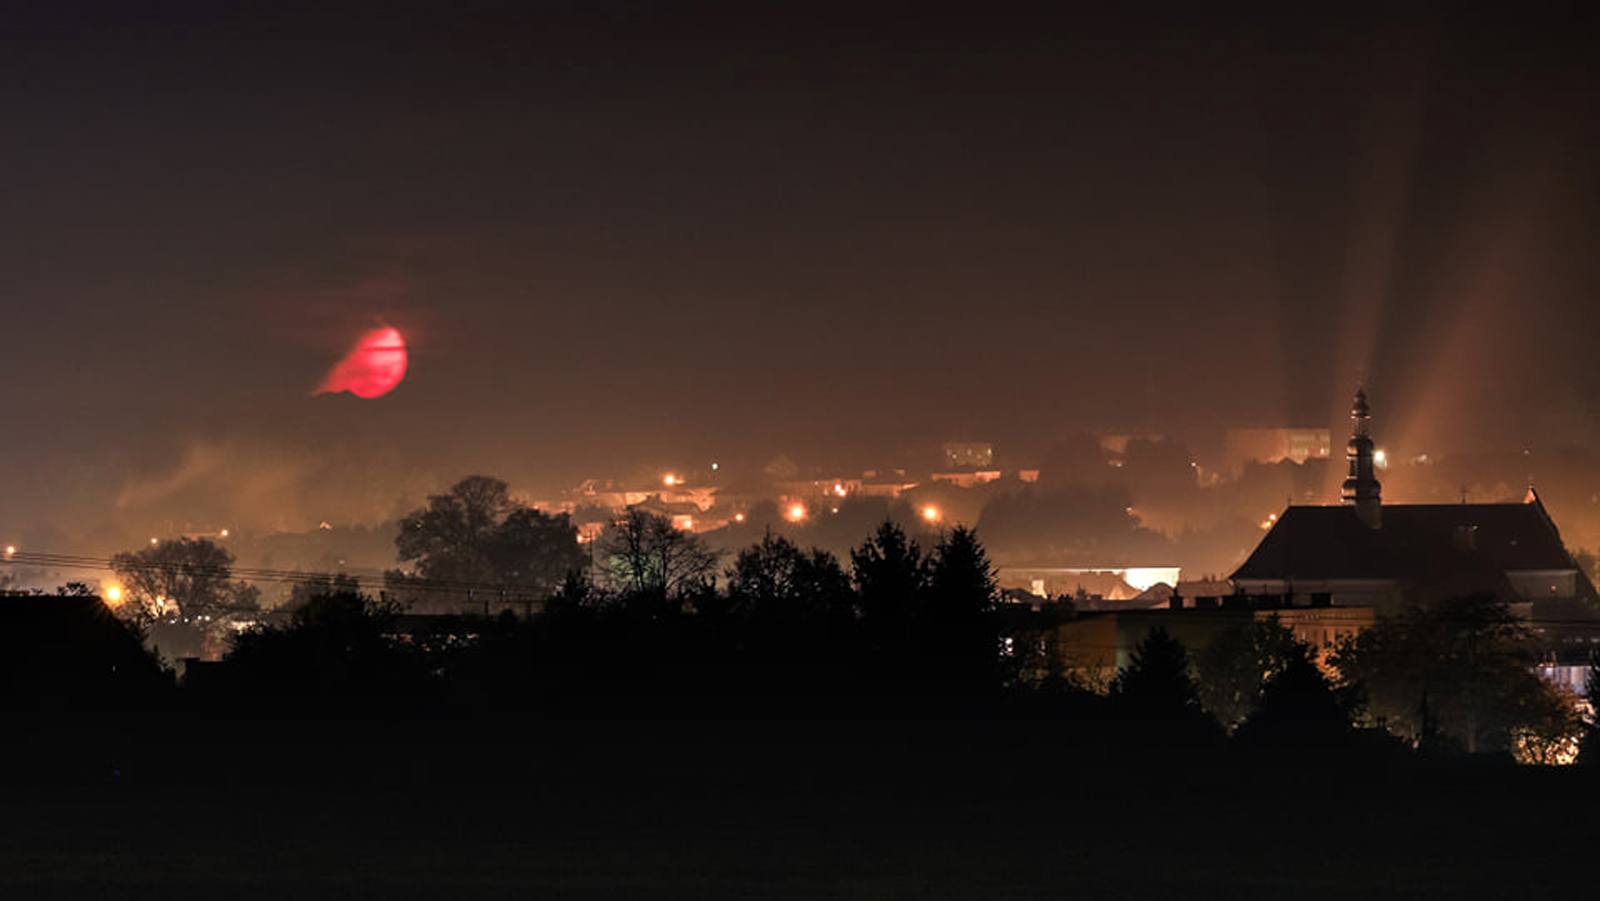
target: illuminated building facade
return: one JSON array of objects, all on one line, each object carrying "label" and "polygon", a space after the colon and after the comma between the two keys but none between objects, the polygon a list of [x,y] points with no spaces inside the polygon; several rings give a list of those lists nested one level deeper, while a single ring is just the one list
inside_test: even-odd
[{"label": "illuminated building facade", "polygon": [[945,468],[987,469],[993,466],[994,458],[994,449],[992,444],[987,442],[947,442],[941,446],[941,458]]}]

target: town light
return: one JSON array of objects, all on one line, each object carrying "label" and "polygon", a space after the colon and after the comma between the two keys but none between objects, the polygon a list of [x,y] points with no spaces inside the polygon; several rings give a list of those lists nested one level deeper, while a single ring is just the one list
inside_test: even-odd
[{"label": "town light", "polygon": [[158,545],[158,538],[154,537],[149,538],[149,543],[153,546]]},{"label": "town light", "polygon": [[924,507],[922,511],[922,515],[925,520],[929,522],[937,522],[940,518],[941,514],[937,507],[930,505]]},{"label": "town light", "polygon": [[17,549],[14,545],[7,545],[5,548],[5,556],[9,558],[15,554]]},{"label": "town light", "polygon": [[1380,468],[1385,468],[1387,461],[1386,453],[1381,449],[1377,449],[1374,453],[1373,457],[1375,465]]},{"label": "town light", "polygon": [[115,605],[121,602],[123,594],[121,588],[117,586],[111,586],[106,591],[106,599],[110,604]]},{"label": "town light", "polygon": [[664,486],[671,487],[676,486],[680,480],[675,474],[666,474],[663,479]]},{"label": "town light", "polygon": [[805,506],[799,503],[794,503],[786,511],[786,518],[792,522],[798,522],[805,519],[807,512]]},{"label": "town light", "polygon": [[741,513],[737,513],[734,517],[734,521],[741,523],[745,521],[745,514]]},{"label": "town light", "polygon": [[224,528],[219,532],[219,537],[224,538],[228,538],[230,534],[229,529]]}]

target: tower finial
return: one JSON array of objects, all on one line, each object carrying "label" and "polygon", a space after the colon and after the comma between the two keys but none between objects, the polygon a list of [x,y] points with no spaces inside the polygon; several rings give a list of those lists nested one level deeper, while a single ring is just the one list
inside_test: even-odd
[{"label": "tower finial", "polygon": [[1352,434],[1347,447],[1348,475],[1342,486],[1342,500],[1345,505],[1353,506],[1358,517],[1372,529],[1381,528],[1381,486],[1374,474],[1374,445],[1369,433],[1371,414],[1364,386],[1357,389],[1351,409]]}]

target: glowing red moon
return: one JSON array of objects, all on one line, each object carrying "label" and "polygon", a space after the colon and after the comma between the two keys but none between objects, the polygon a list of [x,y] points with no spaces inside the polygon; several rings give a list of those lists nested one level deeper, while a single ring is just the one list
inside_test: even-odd
[{"label": "glowing red moon", "polygon": [[349,353],[332,369],[312,394],[317,394],[347,391],[361,398],[368,399],[382,396],[396,387],[404,377],[407,366],[407,354],[404,338],[393,326],[368,331]]}]

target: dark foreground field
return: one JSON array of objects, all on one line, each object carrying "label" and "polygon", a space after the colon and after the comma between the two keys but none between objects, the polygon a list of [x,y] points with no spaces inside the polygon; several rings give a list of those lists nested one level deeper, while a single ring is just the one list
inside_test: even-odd
[{"label": "dark foreground field", "polygon": [[37,779],[14,753],[0,823],[0,898],[843,898],[847,899],[1500,898],[1587,897],[1594,881],[1595,781],[1583,773],[1480,766],[1343,765],[1289,751],[1273,760],[1177,751],[1136,753],[1047,742],[971,741],[956,732],[922,729],[757,730],[589,729],[567,722],[560,730],[369,730],[345,725],[274,729],[234,726],[135,747],[136,734],[101,736],[110,749],[85,744],[90,735],[59,735],[29,751]]}]

